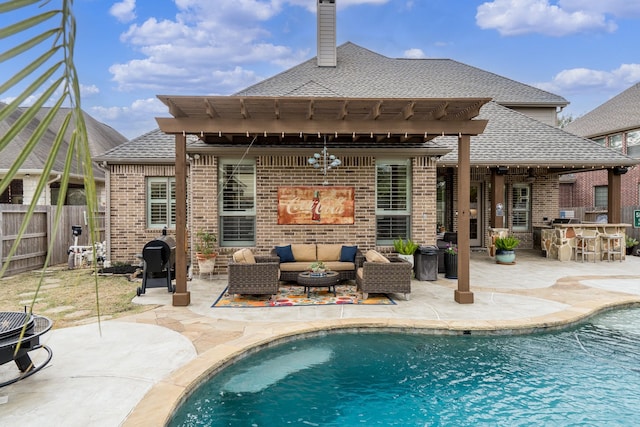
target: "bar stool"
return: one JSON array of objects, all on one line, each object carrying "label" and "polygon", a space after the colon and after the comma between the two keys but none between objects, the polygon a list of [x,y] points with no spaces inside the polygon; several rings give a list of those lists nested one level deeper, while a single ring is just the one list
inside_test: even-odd
[{"label": "bar stool", "polygon": [[585,235],[584,232],[576,235],[575,252],[575,261],[578,262],[578,255],[582,255],[580,256],[583,263],[586,255],[588,261],[589,255],[593,255],[593,262],[596,263],[597,245],[597,236],[595,233],[592,235]]},{"label": "bar stool", "polygon": [[613,259],[615,262],[615,256],[619,254],[620,260],[622,263],[623,255],[623,250],[625,250],[624,239],[622,235],[618,234],[602,234],[601,237],[603,245],[603,255],[606,255],[607,259],[609,262]]}]

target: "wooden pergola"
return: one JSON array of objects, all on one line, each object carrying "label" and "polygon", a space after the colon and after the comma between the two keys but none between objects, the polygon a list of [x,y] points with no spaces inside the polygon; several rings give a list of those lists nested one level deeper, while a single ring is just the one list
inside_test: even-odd
[{"label": "wooden pergola", "polygon": [[[427,142],[438,136],[456,136],[458,140],[458,287],[453,298],[459,303],[473,303],[473,294],[470,289],[469,263],[470,137],[482,133],[487,125],[487,120],[473,120],[490,98],[419,98],[415,99],[381,98],[283,97],[197,96],[169,96],[159,95],[159,99],[168,106],[172,118],[156,118],[160,128],[165,133],[175,135],[176,221],[176,246],[184,249],[176,251],[176,291],[173,296],[173,306],[185,306],[190,304],[190,294],[187,288],[187,241],[186,175],[187,166],[186,135],[195,135],[210,144],[246,143],[247,138],[260,137],[285,147],[293,137],[297,144],[323,136],[348,144],[366,138],[374,143],[397,144],[398,148],[410,142]],[[442,155],[442,147],[423,147],[423,155]]]}]

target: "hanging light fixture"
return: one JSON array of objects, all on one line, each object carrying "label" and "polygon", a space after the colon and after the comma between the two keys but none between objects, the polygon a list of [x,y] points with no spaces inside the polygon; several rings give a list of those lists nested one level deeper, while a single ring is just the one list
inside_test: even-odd
[{"label": "hanging light fixture", "polygon": [[326,145],[326,134],[324,137],[324,144],[323,149],[320,153],[316,153],[311,157],[308,158],[308,163],[316,169],[322,169],[324,177],[323,185],[328,185],[327,175],[328,171],[341,165],[342,161],[335,156],[336,155],[329,154]]}]

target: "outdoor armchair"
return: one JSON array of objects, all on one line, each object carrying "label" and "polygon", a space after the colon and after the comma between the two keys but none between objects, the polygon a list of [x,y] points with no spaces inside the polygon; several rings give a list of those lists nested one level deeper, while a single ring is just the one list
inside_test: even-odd
[{"label": "outdoor armchair", "polygon": [[400,293],[404,294],[405,300],[409,300],[411,291],[412,265],[406,260],[396,257],[386,257],[389,262],[373,262],[365,260],[362,265],[358,270],[356,276],[356,282],[358,290],[362,291],[364,299],[367,299],[369,293]]},{"label": "outdoor armchair", "polygon": [[233,299],[236,294],[263,295],[267,294],[273,296],[277,295],[279,287],[279,261],[277,257],[265,256],[252,256],[256,262],[251,262],[250,256],[248,261],[237,259],[234,253],[234,259],[230,260],[228,266],[228,293]]}]

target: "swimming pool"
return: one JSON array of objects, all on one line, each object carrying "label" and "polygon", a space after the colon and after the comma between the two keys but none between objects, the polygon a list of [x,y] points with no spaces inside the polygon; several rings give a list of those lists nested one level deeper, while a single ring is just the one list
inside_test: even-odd
[{"label": "swimming pool", "polygon": [[640,401],[640,308],[608,312],[596,317],[578,327],[559,332],[516,336],[443,336],[391,333],[332,334],[289,342],[257,352],[225,369],[197,389],[175,414],[169,426],[266,426],[289,425],[332,426],[374,425],[393,426],[434,426],[489,425],[493,426],[568,425],[628,426],[638,424],[637,406]]}]

